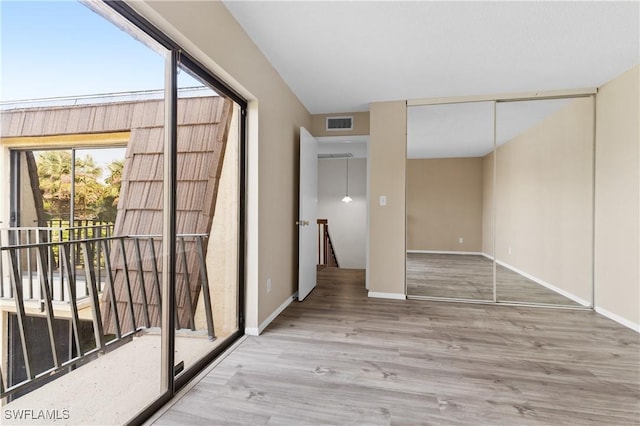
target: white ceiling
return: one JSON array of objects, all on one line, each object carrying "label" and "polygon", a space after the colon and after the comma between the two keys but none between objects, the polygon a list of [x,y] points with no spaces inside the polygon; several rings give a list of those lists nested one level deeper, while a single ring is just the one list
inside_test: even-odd
[{"label": "white ceiling", "polygon": [[[465,103],[419,106],[412,106],[407,108],[407,158],[439,158],[482,157],[493,150],[494,138],[494,115],[492,102]],[[496,144],[499,146],[509,141],[570,103],[573,99],[556,99],[554,100],[542,100],[499,103],[496,108]]]},{"label": "white ceiling", "polygon": [[225,5],[312,114],[369,110],[369,103],[377,101],[494,94],[592,87],[598,87],[639,62],[640,53],[639,2],[377,2],[344,1],[330,2],[287,1],[283,2],[263,1],[259,2],[225,1]]}]

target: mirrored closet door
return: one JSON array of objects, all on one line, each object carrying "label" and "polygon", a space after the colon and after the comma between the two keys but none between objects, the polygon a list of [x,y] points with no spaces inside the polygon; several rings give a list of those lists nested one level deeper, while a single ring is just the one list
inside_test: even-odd
[{"label": "mirrored closet door", "polygon": [[592,306],[593,297],[594,97],[588,96],[551,99],[505,99],[477,102],[412,105],[407,108],[406,219],[406,287],[408,296],[415,298],[581,308]]},{"label": "mirrored closet door", "polygon": [[492,301],[494,296],[493,260],[486,255],[492,249],[492,201],[490,197],[493,185],[494,102],[473,102],[409,107],[407,113],[408,122],[406,180],[407,271],[406,276],[407,294],[430,298]]},{"label": "mirrored closet door", "polygon": [[497,301],[547,305],[590,306],[592,298],[594,119],[593,97],[563,99],[497,102],[496,148],[495,223],[496,285]]}]

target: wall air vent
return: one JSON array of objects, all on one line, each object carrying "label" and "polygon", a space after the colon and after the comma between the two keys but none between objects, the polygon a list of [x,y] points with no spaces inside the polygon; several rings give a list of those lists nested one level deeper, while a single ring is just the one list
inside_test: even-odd
[{"label": "wall air vent", "polygon": [[338,117],[326,117],[326,131],[338,131],[353,130],[353,116],[342,116]]},{"label": "wall air vent", "polygon": [[349,158],[353,158],[353,154],[351,153],[331,153],[327,154],[323,153],[319,153],[318,156],[319,159],[330,159]]}]

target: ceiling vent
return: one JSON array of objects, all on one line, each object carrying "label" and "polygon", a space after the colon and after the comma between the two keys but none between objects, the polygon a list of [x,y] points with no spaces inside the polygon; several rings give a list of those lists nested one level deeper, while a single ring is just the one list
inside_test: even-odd
[{"label": "ceiling vent", "polygon": [[318,158],[321,159],[330,159],[349,158],[353,158],[353,154],[351,153],[336,153],[326,154],[322,153],[324,154],[318,154]]},{"label": "ceiling vent", "polygon": [[326,117],[326,131],[338,131],[353,130],[353,116],[342,116],[338,117]]}]

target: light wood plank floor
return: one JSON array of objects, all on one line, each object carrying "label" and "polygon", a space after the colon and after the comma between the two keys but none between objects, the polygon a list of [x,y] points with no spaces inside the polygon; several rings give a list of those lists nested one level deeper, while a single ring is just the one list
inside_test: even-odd
[{"label": "light wood plank floor", "polygon": [[520,307],[374,299],[366,297],[363,271],[325,270],[320,273],[318,286],[304,302],[294,302],[258,337],[249,337],[156,421],[156,425],[427,425],[637,425],[640,421],[640,335],[594,312]]},{"label": "light wood plank floor", "polygon": [[[481,255],[436,254],[426,253],[407,253],[407,291],[408,295],[484,300],[493,301],[493,261]],[[497,300],[520,302],[575,306],[581,306],[576,302],[500,265],[496,265]]]}]

